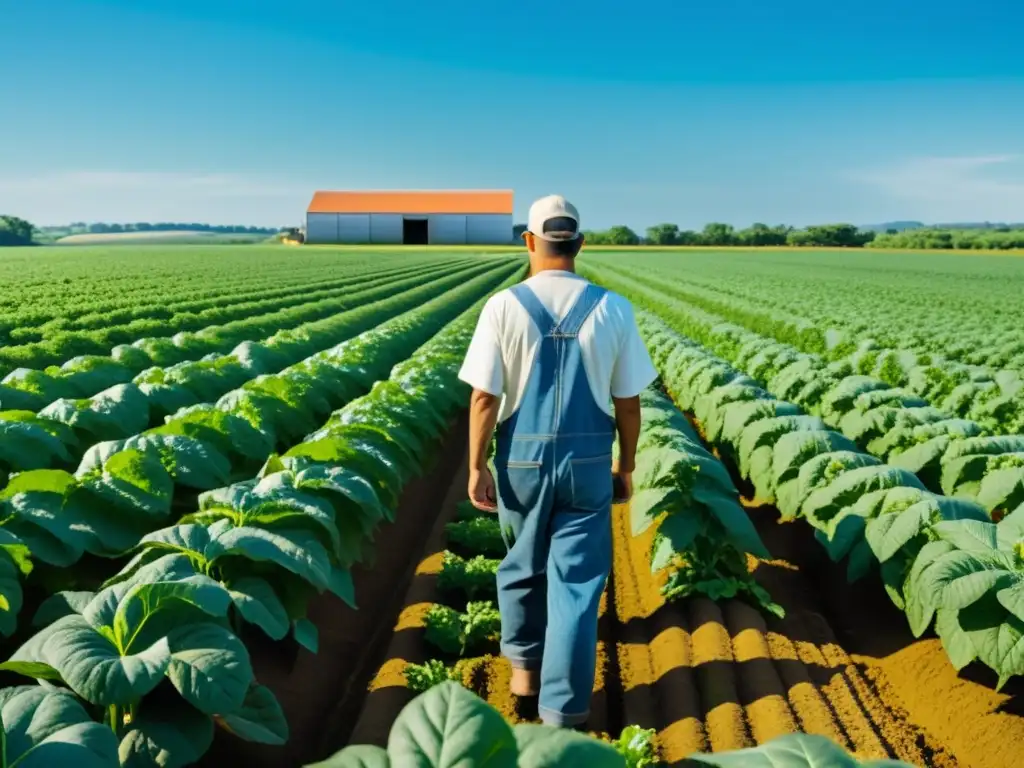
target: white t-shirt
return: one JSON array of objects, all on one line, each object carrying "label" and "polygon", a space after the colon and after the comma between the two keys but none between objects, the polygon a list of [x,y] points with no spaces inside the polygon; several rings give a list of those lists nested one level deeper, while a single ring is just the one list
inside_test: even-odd
[{"label": "white t-shirt", "polygon": [[[503,397],[498,422],[504,421],[515,412],[525,391],[541,339],[540,333],[527,312],[509,289],[490,297],[485,305],[459,374],[460,379],[476,389]],[[626,398],[638,395],[657,378],[657,374],[637,327],[632,307],[626,299],[609,291],[585,321],[578,335],[583,365],[596,403],[610,415],[614,415],[611,398]],[[564,318],[588,283],[585,279],[570,272],[546,270],[524,281],[557,320]]]}]

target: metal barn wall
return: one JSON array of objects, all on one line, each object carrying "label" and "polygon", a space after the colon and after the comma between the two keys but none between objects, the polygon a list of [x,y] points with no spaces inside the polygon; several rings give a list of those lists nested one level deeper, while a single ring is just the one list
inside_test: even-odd
[{"label": "metal barn wall", "polygon": [[369,214],[370,226],[370,242],[376,244],[403,244],[403,216],[399,214]]},{"label": "metal barn wall", "polygon": [[504,245],[511,243],[513,238],[513,218],[511,214],[475,214],[467,216],[466,243],[482,245],[498,244]]},{"label": "metal barn wall", "polygon": [[370,231],[370,214],[338,214],[338,227],[337,242],[344,243],[363,244],[371,242]]},{"label": "metal barn wall", "polygon": [[338,243],[338,214],[318,213],[307,213],[306,230],[306,243]]},{"label": "metal barn wall", "polygon": [[467,215],[436,214],[428,216],[428,244],[467,244]]}]

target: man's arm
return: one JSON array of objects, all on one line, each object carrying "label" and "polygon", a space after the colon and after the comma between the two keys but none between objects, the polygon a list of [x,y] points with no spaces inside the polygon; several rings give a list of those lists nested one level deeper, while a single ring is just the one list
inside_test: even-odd
[{"label": "man's arm", "polygon": [[470,344],[459,377],[473,388],[470,400],[469,449],[469,497],[474,506],[485,511],[496,511],[497,495],[493,478],[487,467],[488,444],[491,439],[499,416],[504,380],[504,366],[499,341],[498,326],[493,310],[493,305],[490,300],[485,306]]},{"label": "man's arm", "polygon": [[620,502],[629,499],[632,494],[632,473],[635,468],[636,449],[641,429],[641,416],[640,393],[658,377],[639,332],[631,306],[622,299],[619,309],[624,326],[622,343],[613,370],[611,386],[620,451],[618,463],[613,469],[622,484]]},{"label": "man's arm", "polygon": [[488,446],[492,438],[497,421],[502,398],[474,388],[470,401],[469,430],[469,455],[470,469],[479,471],[487,469],[487,458]]},{"label": "man's arm", "polygon": [[634,471],[637,445],[641,429],[641,408],[639,395],[626,398],[613,398],[614,409],[619,445],[619,457],[616,472],[630,475]]}]

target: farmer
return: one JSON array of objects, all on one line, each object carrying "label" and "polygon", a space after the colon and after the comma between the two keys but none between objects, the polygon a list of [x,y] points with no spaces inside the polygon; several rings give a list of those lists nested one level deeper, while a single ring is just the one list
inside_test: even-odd
[{"label": "farmer", "polygon": [[[468,497],[477,509],[497,512],[508,551],[497,572],[502,652],[512,664],[511,692],[518,696],[538,696],[540,717],[546,724],[578,728],[586,722],[595,675],[598,606],[612,563],[610,516],[615,484],[617,502],[629,499],[640,423],[640,394],[657,376],[637,327],[629,301],[575,275],[575,258],[584,244],[576,208],[559,195],[541,198],[531,206],[524,238],[529,253],[531,278],[494,296],[485,304],[459,377],[471,387]],[[488,468],[488,447],[496,426],[495,477]],[[617,466],[613,466],[612,451],[617,431],[620,451]]]}]

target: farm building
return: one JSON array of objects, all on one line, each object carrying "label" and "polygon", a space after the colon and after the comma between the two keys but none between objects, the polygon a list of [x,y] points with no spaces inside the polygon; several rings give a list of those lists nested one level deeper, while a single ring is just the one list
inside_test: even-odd
[{"label": "farm building", "polygon": [[401,244],[461,244],[482,245],[511,243],[513,236],[513,192],[505,190],[447,190],[443,191],[317,191],[307,210],[306,243]]}]

